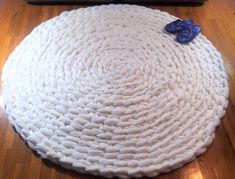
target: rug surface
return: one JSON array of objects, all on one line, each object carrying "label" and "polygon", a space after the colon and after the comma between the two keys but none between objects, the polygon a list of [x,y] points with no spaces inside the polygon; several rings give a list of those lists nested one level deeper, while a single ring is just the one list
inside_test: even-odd
[{"label": "rug surface", "polygon": [[148,176],[155,176],[162,172],[166,172],[179,167],[192,160],[198,155],[204,152],[208,146],[213,141],[215,129],[224,113],[227,105],[228,87],[227,79],[221,55],[205,37],[200,34],[188,45],[181,45],[174,40],[176,36],[163,32],[164,26],[177,18],[161,11],[133,5],[102,5],[65,12],[58,16],[39,25],[23,40],[9,57],[4,67],[2,76],[3,86],[3,97],[6,111],[10,121],[31,149],[37,151],[42,158],[46,158],[67,168],[82,172],[108,177],[117,176],[122,178]]}]

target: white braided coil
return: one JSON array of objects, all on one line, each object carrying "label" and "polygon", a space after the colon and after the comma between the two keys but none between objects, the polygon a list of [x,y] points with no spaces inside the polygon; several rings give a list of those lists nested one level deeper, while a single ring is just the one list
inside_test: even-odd
[{"label": "white braided coil", "polygon": [[58,16],[36,27],[20,44],[10,56],[4,67],[2,78],[3,84],[3,97],[9,119],[26,142],[43,157],[70,169],[82,172],[109,177],[117,176],[121,178],[149,176],[155,176],[162,172],[166,172],[179,167],[192,160],[198,155],[205,151],[214,138],[215,128],[219,123],[219,119],[224,115],[227,104],[228,85],[222,57],[209,41],[201,34],[192,42],[187,45],[182,45],[174,41],[176,36],[163,32],[164,25],[178,18],[161,11],[133,5],[103,5],[65,12]]}]

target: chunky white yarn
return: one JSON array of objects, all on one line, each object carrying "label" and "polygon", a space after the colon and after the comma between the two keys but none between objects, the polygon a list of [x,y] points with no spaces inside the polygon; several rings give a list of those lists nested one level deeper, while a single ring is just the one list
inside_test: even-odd
[{"label": "chunky white yarn", "polygon": [[227,104],[228,85],[221,55],[203,35],[199,35],[195,40],[188,45],[181,45],[174,41],[175,36],[162,32],[165,24],[177,19],[167,13],[138,6],[126,5],[104,5],[65,12],[61,15],[39,25],[31,34],[27,36],[10,56],[4,67],[2,79],[4,84],[3,95],[7,113],[11,122],[31,148],[37,151],[41,156],[70,169],[107,177],[117,176],[123,178],[131,177],[152,176],[180,167],[202,153],[213,140],[215,128],[219,123],[219,119],[224,115]]}]

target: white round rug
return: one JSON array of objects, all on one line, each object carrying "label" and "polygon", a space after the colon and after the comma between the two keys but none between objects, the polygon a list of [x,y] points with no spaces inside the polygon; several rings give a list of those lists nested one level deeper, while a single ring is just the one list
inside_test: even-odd
[{"label": "white round rug", "polygon": [[39,153],[43,157],[60,164],[64,167],[87,173],[108,177],[117,176],[122,178],[148,176],[155,176],[162,172],[166,172],[179,167],[192,160],[198,155],[205,151],[214,138],[215,129],[224,113],[227,105],[228,87],[225,70],[221,56],[209,41],[201,34],[187,45],[181,45],[175,41],[175,35],[168,34],[163,31],[165,25],[178,18],[161,11],[133,5],[104,5],[65,12],[61,15],[39,25],[20,44],[10,56],[4,67],[2,78],[3,84],[3,97],[6,111],[12,124],[31,148]]}]

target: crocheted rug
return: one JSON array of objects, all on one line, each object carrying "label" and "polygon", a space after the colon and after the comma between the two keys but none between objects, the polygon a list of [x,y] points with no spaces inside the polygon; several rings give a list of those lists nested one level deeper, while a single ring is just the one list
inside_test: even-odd
[{"label": "crocheted rug", "polygon": [[198,155],[204,152],[208,146],[213,141],[215,129],[224,113],[227,105],[228,85],[222,58],[220,54],[206,38],[201,34],[187,45],[181,45],[174,40],[176,36],[163,32],[164,25],[178,18],[161,11],[133,5],[103,5],[65,12],[58,16],[38,26],[24,39],[10,56],[4,67],[2,78],[4,84],[3,93],[5,107],[10,121],[31,149],[37,151],[42,158],[46,158],[67,168],[82,172],[108,177],[117,176],[122,178],[148,176],[155,176],[162,172],[166,172],[179,167],[192,160]]}]

